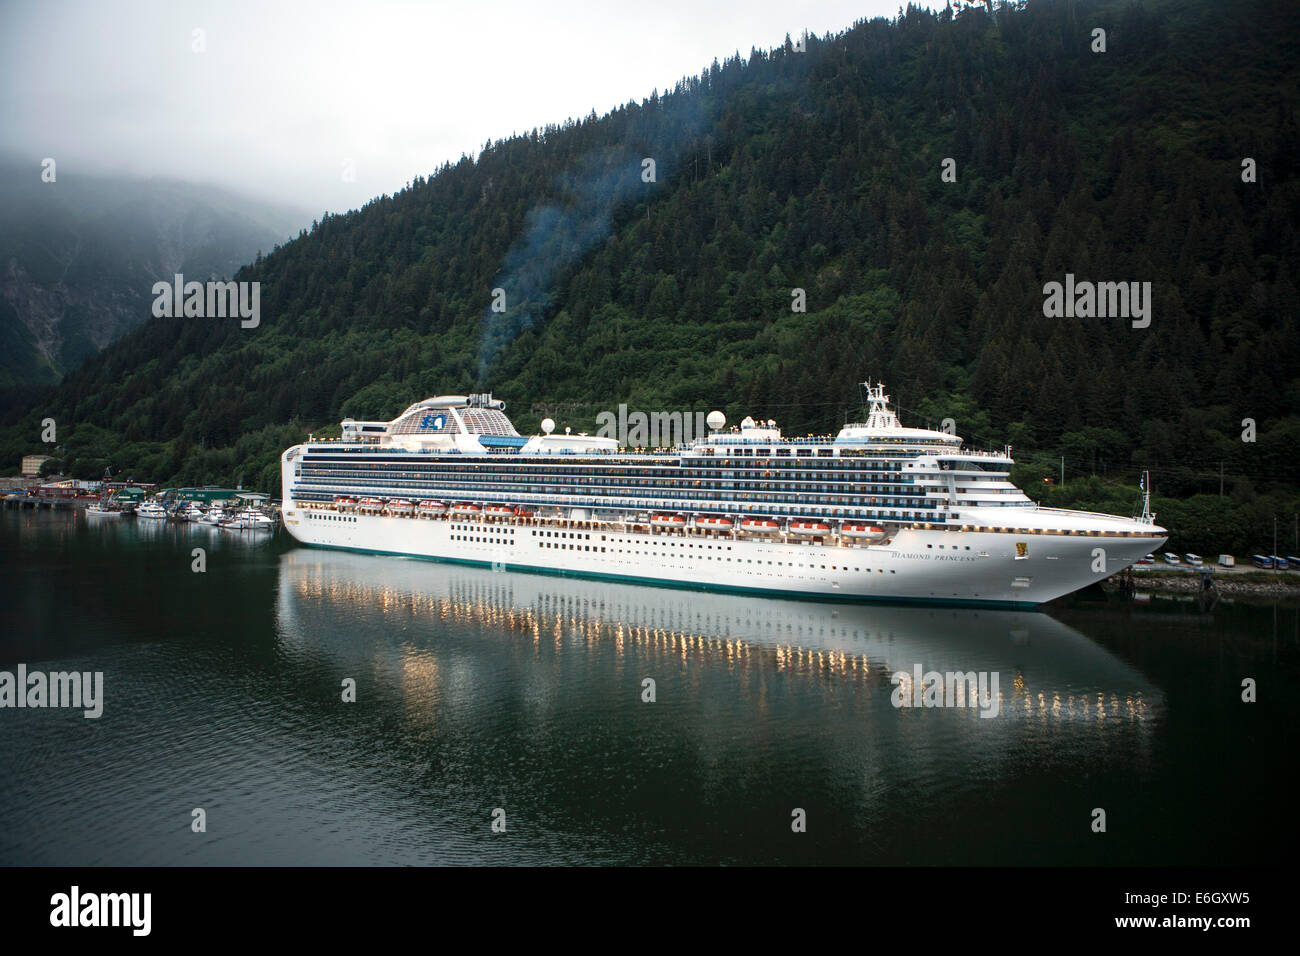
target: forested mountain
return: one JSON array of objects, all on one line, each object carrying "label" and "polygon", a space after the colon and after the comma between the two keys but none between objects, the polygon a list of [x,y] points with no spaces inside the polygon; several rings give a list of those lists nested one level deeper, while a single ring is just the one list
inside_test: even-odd
[{"label": "forested mountain", "polygon": [[[1054,500],[1095,504],[1130,495],[1139,470],[1150,467],[1168,518],[1191,544],[1222,514],[1238,549],[1255,546],[1273,514],[1296,510],[1295,442],[1300,441],[1297,74],[1300,6],[1286,0],[1031,1],[1022,5],[900,12],[898,19],[861,22],[840,34],[726,59],[637,104],[496,142],[348,215],[330,215],[236,276],[261,283],[261,326],[248,330],[232,319],[153,319],[44,394],[11,403],[0,446],[6,466],[37,445],[41,417],[56,418],[73,472],[100,474],[106,459],[139,477],[187,484],[239,480],[273,490],[282,447],[345,416],[388,417],[425,395],[490,389],[507,402],[521,432],[537,424],[536,402],[579,403],[560,423],[591,429],[599,409],[720,409],[775,418],[787,433],[828,432],[859,412],[862,379],[886,381],[909,425],[952,419],[972,444],[1011,442],[1036,495],[1065,455],[1068,486]],[[1069,274],[1081,281],[1151,282],[1151,324],[1140,329],[1124,318],[1047,318],[1043,286]],[[504,290],[505,313],[492,312],[494,289]],[[793,311],[795,289],[805,290],[807,312]],[[1244,418],[1255,421],[1255,441],[1242,441]],[[1229,498],[1218,499],[1221,462]]]},{"label": "forested mountain", "polygon": [[177,181],[84,175],[79,169],[54,166],[54,181],[45,181],[40,164],[0,161],[0,387],[26,383],[51,383],[150,316],[152,283],[180,272],[198,280],[230,276],[262,250],[287,240],[310,218],[290,209],[234,195],[216,188]]}]

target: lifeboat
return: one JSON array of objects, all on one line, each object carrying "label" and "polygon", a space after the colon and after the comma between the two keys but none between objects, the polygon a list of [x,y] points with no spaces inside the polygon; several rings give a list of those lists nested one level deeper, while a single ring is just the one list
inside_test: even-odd
[{"label": "lifeboat", "polygon": [[416,511],[420,517],[431,517],[436,515],[440,515],[446,512],[447,507],[443,502],[430,500],[420,501]]},{"label": "lifeboat", "polygon": [[821,522],[804,520],[806,521],[795,521],[791,523],[790,528],[791,533],[803,536],[820,536],[829,534],[831,529],[828,524]]},{"label": "lifeboat", "polygon": [[482,511],[479,506],[468,503],[457,503],[451,507],[452,514],[465,516],[478,514]]},{"label": "lifeboat", "polygon": [[516,508],[514,511],[514,515],[521,518],[533,518],[534,513],[523,508]]},{"label": "lifeboat", "polygon": [[873,540],[882,540],[885,536],[885,530],[877,526],[862,524],[845,524],[841,529],[841,534],[846,537]]},{"label": "lifeboat", "polygon": [[516,511],[508,506],[496,505],[486,507],[485,512],[488,516],[495,517],[513,517]]},{"label": "lifeboat", "polygon": [[685,528],[687,520],[684,516],[675,514],[651,514],[650,523],[653,527],[666,528]]},{"label": "lifeboat", "polygon": [[355,509],[357,505],[357,499],[349,497],[336,497],[334,502],[336,510],[340,512],[351,511]]},{"label": "lifeboat", "polygon": [[697,526],[712,530],[729,531],[733,528],[733,523],[731,519],[724,517],[704,517],[697,520]]},{"label": "lifeboat", "polygon": [[368,514],[377,514],[382,510],[383,506],[382,500],[375,498],[363,498],[358,504],[358,511]]},{"label": "lifeboat", "polygon": [[387,511],[392,516],[409,516],[414,512],[415,508],[414,504],[410,501],[405,499],[394,499],[388,503]]},{"label": "lifeboat", "polygon": [[759,518],[746,518],[741,521],[740,526],[740,530],[745,533],[768,534],[774,534],[779,532],[781,527],[780,522],[771,519]]}]

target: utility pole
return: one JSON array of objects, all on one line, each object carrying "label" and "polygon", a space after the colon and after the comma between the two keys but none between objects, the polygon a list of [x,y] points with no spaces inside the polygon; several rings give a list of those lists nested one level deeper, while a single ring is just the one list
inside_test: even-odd
[{"label": "utility pole", "polygon": [[1221,460],[1220,465],[1220,489],[1219,496],[1223,498],[1224,492],[1224,464]]},{"label": "utility pole", "polygon": [[1063,489],[1064,485],[1064,458],[1065,457],[1061,456],[1060,461],[1060,485]]}]

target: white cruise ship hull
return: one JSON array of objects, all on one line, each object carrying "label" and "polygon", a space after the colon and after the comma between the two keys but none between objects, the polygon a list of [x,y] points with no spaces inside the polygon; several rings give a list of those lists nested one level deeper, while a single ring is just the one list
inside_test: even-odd
[{"label": "white cruise ship hull", "polygon": [[[285,528],[302,544],[376,553],[405,555],[498,568],[648,582],[697,588],[858,600],[933,602],[1011,607],[1034,607],[1114,574],[1163,544],[1164,534],[1136,537],[998,533],[902,528],[888,544],[829,544],[678,533],[632,533],[612,525],[585,523],[564,527],[553,523],[411,518],[337,513],[330,509],[291,507],[284,511]],[[1029,553],[1017,558],[1018,541]]]}]

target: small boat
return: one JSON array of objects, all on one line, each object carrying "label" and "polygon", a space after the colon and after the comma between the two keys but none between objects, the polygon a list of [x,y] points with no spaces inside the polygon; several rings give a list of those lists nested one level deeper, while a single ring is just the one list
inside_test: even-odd
[{"label": "small boat", "polygon": [[357,499],[349,497],[336,497],[334,501],[336,510],[340,512],[349,512],[355,510],[357,505]]},{"label": "small boat", "polygon": [[810,521],[795,521],[790,524],[790,533],[802,536],[821,536],[829,534],[831,530],[829,525],[822,522]]},{"label": "small boat", "polygon": [[378,498],[369,497],[361,499],[358,503],[357,510],[363,514],[378,514],[383,510],[384,502]]},{"label": "small boat", "polygon": [[774,534],[779,533],[781,526],[780,522],[771,519],[761,518],[746,518],[740,522],[740,530],[745,533],[758,534]]},{"label": "small boat", "polygon": [[168,515],[166,510],[161,504],[151,501],[138,506],[135,513],[138,517],[152,519],[166,519]]},{"label": "small boat", "polygon": [[183,516],[187,521],[194,522],[200,522],[204,519],[205,513],[196,503],[191,502],[188,506],[180,510],[179,514]]},{"label": "small boat", "polygon": [[216,525],[221,523],[226,517],[224,509],[218,505],[214,505],[202,516],[201,523]]},{"label": "small boat", "polygon": [[885,530],[877,526],[862,524],[844,524],[841,529],[841,534],[846,537],[873,540],[882,540],[885,536]]},{"label": "small boat", "polygon": [[413,503],[406,499],[394,499],[389,502],[387,512],[390,516],[401,517],[409,516],[414,513],[415,507]]},{"label": "small boat", "polygon": [[120,509],[112,508],[106,508],[102,504],[96,503],[88,506],[85,510],[87,517],[120,517],[123,513]]},{"label": "small boat", "polygon": [[677,514],[652,514],[650,523],[653,527],[668,528],[685,528],[687,520],[684,516]]},{"label": "small boat", "polygon": [[480,507],[476,505],[468,503],[457,503],[451,507],[451,513],[455,515],[466,516],[476,515],[481,511]]},{"label": "small boat", "polygon": [[491,517],[496,517],[500,518],[507,517],[513,517],[516,511],[511,507],[500,505],[490,505],[485,510],[485,514]]},{"label": "small boat", "polygon": [[446,504],[440,501],[426,500],[420,502],[417,508],[417,515],[422,518],[430,518],[444,514],[447,510]]},{"label": "small boat", "polygon": [[222,521],[219,527],[228,530],[272,530],[275,525],[274,520],[256,509],[249,508],[238,512],[234,515]]},{"label": "small boat", "polygon": [[725,517],[715,517],[708,516],[697,519],[697,526],[710,530],[729,531],[733,528],[733,521]]}]

